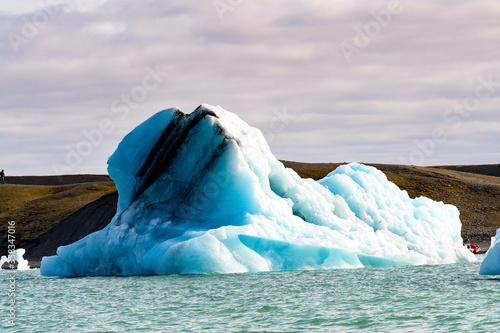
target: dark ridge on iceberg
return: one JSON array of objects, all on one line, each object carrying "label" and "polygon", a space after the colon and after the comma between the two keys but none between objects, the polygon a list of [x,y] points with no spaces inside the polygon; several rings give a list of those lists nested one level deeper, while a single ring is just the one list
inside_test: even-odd
[{"label": "dark ridge on iceberg", "polygon": [[141,186],[136,192],[133,199],[134,200],[157,180],[160,174],[168,172],[171,164],[180,147],[189,135],[190,131],[205,117],[210,116],[218,118],[216,114],[212,111],[205,109],[200,105],[194,112],[188,115],[179,110],[176,110],[173,118],[169,125],[165,128],[142,166],[137,173],[136,176],[144,178]]},{"label": "dark ridge on iceberg", "polygon": [[142,166],[137,173],[136,176],[141,177],[148,176],[147,173],[152,174],[153,172],[154,165],[156,165],[156,169],[163,161],[161,160],[165,159],[167,154],[161,154],[164,153],[169,153],[165,150],[172,148],[174,144],[169,146],[164,144],[170,139],[174,139],[172,137],[173,134],[177,134],[183,127],[180,121],[184,119],[187,116],[181,111],[177,109],[174,114],[173,118],[170,123],[163,131],[161,135],[147,157]]},{"label": "dark ridge on iceberg", "polygon": [[224,137],[221,143],[210,153],[206,152],[207,155],[210,154],[211,158],[205,165],[200,165],[197,169],[200,171],[194,175],[189,182],[185,192],[181,196],[180,202],[185,202],[186,200],[190,200],[193,193],[192,189],[197,188],[202,181],[204,177],[214,171],[214,166],[219,157],[221,156],[224,150],[228,148],[232,139]]}]

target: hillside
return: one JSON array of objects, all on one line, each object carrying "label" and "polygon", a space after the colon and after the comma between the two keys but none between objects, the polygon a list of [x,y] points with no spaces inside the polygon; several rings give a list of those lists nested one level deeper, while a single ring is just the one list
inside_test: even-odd
[{"label": "hillside", "polygon": [[[6,184],[0,185],[0,248],[7,249],[7,221],[15,221],[15,241],[16,248],[24,248],[28,251],[24,257],[39,260],[45,255],[55,252],[58,246],[68,244],[77,240],[92,232],[100,229],[109,223],[116,210],[116,202],[117,194],[114,182],[107,176],[80,175],[76,176],[50,176],[12,177],[6,178]],[[107,203],[103,209],[107,214],[98,214],[94,207],[99,205],[101,199],[114,195],[115,199],[106,201]],[[82,212],[89,211],[85,219],[78,219]],[[66,229],[64,234],[56,231]],[[26,185],[31,182],[38,185]]]},{"label": "hillside", "polygon": [[439,166],[435,168],[437,168],[446,169],[471,173],[478,174],[500,177],[500,164],[491,164],[489,165],[468,165],[458,166],[460,165],[454,166]]},{"label": "hillside", "polygon": [[[90,233],[103,228],[108,224],[116,211],[117,193],[113,181],[107,175],[72,175],[68,176],[43,176],[9,177],[0,189],[0,248],[7,249],[7,221],[16,221],[16,247],[27,249],[25,257],[36,264],[43,256],[54,254],[58,246],[70,244]],[[425,196],[457,206],[460,211],[463,226],[462,235],[464,239],[487,248],[491,237],[500,225],[500,179],[498,172],[500,165],[480,166],[453,166],[423,167],[377,164],[371,164],[385,173],[387,177],[412,197]],[[337,167],[340,163],[319,163],[315,164],[284,161],[285,166],[292,168],[303,177],[318,179],[322,178]]]}]

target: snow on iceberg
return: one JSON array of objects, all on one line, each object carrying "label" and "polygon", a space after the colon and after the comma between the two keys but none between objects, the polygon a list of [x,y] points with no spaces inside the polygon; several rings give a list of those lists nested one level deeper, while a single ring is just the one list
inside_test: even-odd
[{"label": "snow on iceberg", "polygon": [[285,168],[272,154],[261,132],[249,126],[235,115],[217,106],[201,105],[189,116],[175,108],[159,112],[136,128],[124,138],[108,161],[108,170],[119,191],[117,213],[107,227],[57,251],[57,255],[42,258],[41,275],[54,276],[171,274],[224,273],[341,268],[448,263],[474,260],[474,256],[463,246],[460,234],[461,227],[458,208],[422,197],[413,200],[375,168],[355,163],[342,166],[318,182],[300,178],[293,170]]},{"label": "snow on iceberg", "polygon": [[491,245],[484,258],[480,266],[479,273],[481,275],[500,275],[500,228],[496,230],[496,236],[491,238]]}]

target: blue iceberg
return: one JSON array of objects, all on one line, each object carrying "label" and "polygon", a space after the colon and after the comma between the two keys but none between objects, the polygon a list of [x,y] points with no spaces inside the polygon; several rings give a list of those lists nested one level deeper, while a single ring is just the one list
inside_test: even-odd
[{"label": "blue iceberg", "polygon": [[235,115],[217,106],[202,105],[188,115],[175,108],[159,112],[136,128],[124,138],[108,161],[108,171],[119,191],[119,200],[116,214],[108,226],[70,245],[58,248],[56,256],[43,257],[40,274],[47,276],[182,274],[225,273],[367,267],[448,263],[476,260],[462,244],[460,215],[456,207],[422,197],[412,199],[375,168],[355,163],[341,166],[321,180],[303,179],[275,158],[260,131],[249,126]]},{"label": "blue iceberg", "polygon": [[479,273],[481,275],[500,275],[500,228],[496,230],[496,234],[491,240],[491,244],[480,266]]}]

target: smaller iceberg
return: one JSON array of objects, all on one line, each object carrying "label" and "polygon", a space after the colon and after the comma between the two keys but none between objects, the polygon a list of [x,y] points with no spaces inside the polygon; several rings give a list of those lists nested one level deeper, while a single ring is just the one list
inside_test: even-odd
[{"label": "smaller iceberg", "polygon": [[8,256],[2,256],[0,260],[0,271],[5,263],[8,262],[13,262],[13,261],[17,262],[17,270],[28,270],[30,269],[28,260],[24,259],[23,256],[25,253],[25,249],[19,248],[21,249],[16,249],[13,253]]},{"label": "smaller iceberg", "polygon": [[479,272],[480,275],[500,275],[500,228],[498,228],[495,237],[491,237],[491,245],[480,267]]}]

